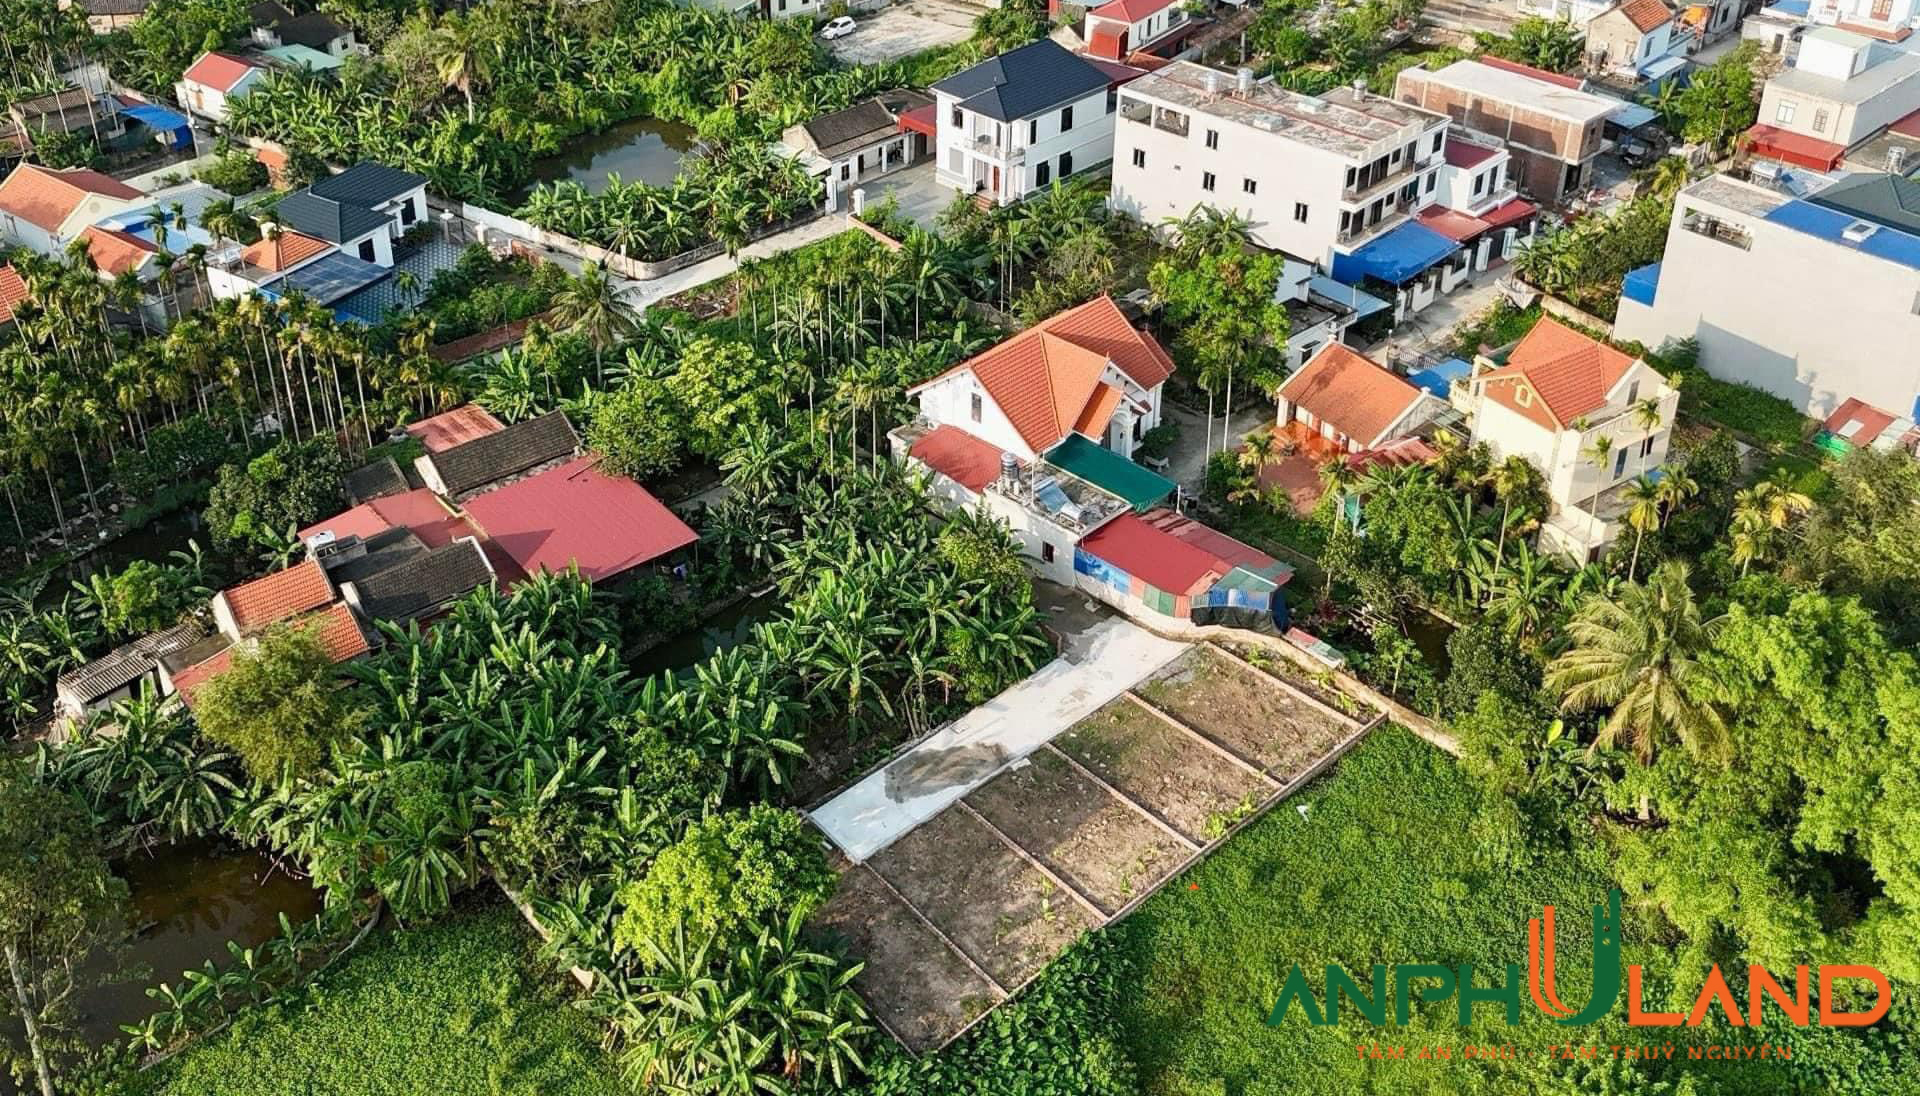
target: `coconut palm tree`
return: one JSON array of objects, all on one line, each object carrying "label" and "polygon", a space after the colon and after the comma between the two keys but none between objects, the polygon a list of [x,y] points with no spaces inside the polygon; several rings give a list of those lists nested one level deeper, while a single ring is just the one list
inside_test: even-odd
[{"label": "coconut palm tree", "polygon": [[1726,750],[1726,723],[1715,705],[1718,684],[1700,656],[1710,648],[1724,618],[1704,619],[1690,589],[1688,565],[1670,560],[1655,569],[1644,584],[1628,582],[1613,596],[1593,596],[1581,606],[1568,627],[1573,646],[1547,666],[1544,686],[1560,694],[1562,711],[1606,710],[1608,714],[1593,743],[1596,748],[1631,747],[1642,762],[1650,762],[1660,748],[1676,741],[1696,757],[1716,757]]},{"label": "coconut palm tree", "polygon": [[1597,511],[1597,499],[1607,488],[1609,476],[1608,468],[1613,456],[1613,441],[1609,436],[1597,436],[1580,450],[1580,457],[1594,466],[1599,473],[1596,489],[1589,498],[1587,508],[1590,520],[1590,536],[1597,535],[1599,518]]},{"label": "coconut palm tree", "polygon": [[1502,515],[1495,559],[1495,572],[1500,569],[1504,556],[1504,546],[1511,523],[1512,508],[1516,500],[1530,500],[1540,492],[1543,479],[1538,469],[1527,459],[1517,454],[1511,454],[1491,470],[1488,478],[1495,497],[1502,503]]},{"label": "coconut palm tree", "polygon": [[1642,473],[1628,484],[1624,494],[1629,506],[1626,516],[1627,523],[1635,530],[1636,534],[1628,574],[1629,582],[1634,579],[1637,569],[1637,563],[1645,534],[1660,527],[1661,521],[1661,497],[1658,484]]},{"label": "coconut palm tree", "polygon": [[488,81],[499,51],[488,41],[476,21],[464,12],[450,12],[442,18],[432,37],[432,57],[436,71],[446,87],[458,89],[465,99],[467,122],[475,122],[474,87]]},{"label": "coconut palm tree", "polygon": [[620,289],[604,266],[596,262],[587,262],[576,276],[571,277],[554,298],[552,316],[555,326],[577,331],[595,348],[596,384],[605,385],[603,358],[605,351],[634,336],[638,330],[637,320],[632,309],[623,298]]}]

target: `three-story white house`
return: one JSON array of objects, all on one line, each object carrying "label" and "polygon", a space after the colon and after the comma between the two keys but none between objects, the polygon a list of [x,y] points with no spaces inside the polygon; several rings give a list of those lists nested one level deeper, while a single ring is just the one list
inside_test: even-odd
[{"label": "three-story white house", "polygon": [[1113,88],[1120,77],[1046,38],[972,66],[932,86],[936,102],[936,176],[940,182],[996,204],[1010,204],[1061,179],[1111,160],[1113,153]]}]

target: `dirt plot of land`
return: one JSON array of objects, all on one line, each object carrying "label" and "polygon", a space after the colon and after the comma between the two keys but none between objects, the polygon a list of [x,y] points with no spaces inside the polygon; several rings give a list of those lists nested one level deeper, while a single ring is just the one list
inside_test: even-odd
[{"label": "dirt plot of land", "polygon": [[1052,745],[1155,814],[1198,845],[1217,835],[1237,813],[1264,796],[1270,786],[1123,697],[1113,702],[1058,736]]},{"label": "dirt plot of land", "polygon": [[1041,749],[1022,766],[1003,773],[970,795],[965,801],[991,824],[1111,915],[1172,872],[1191,851],[1133,808],[1075,770],[1063,756]]},{"label": "dirt plot of land", "polygon": [[948,809],[870,859],[867,863],[1004,987],[1016,986],[1047,963],[1082,931],[1095,925],[1094,918],[1073,898],[1001,841],[989,828],[962,810]]},{"label": "dirt plot of land", "polygon": [[973,20],[985,7],[949,0],[911,0],[905,3],[895,4],[869,17],[860,18],[856,32],[827,44],[835,57],[850,64],[877,64],[900,59],[930,49],[966,40],[973,32]]},{"label": "dirt plot of land", "polygon": [[845,935],[850,953],[866,961],[853,985],[888,1028],[911,1047],[937,1045],[1000,999],[995,989],[893,895],[870,869],[862,866],[845,871],[834,896],[812,921],[816,928]]},{"label": "dirt plot of land", "polygon": [[1330,746],[1350,734],[1357,725],[1335,717],[1284,688],[1255,669],[1235,662],[1230,655],[1197,647],[1134,690],[1149,702],[1283,781],[1310,766]]}]

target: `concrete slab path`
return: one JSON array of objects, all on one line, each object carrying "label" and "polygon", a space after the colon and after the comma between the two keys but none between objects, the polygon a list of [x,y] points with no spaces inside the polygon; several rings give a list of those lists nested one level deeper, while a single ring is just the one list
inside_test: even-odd
[{"label": "concrete slab path", "polygon": [[814,821],[853,862],[861,863],[1113,699],[1186,651],[1189,645],[1159,637],[1124,620],[1113,617],[1076,638],[1073,651],[946,727],[810,813]]}]

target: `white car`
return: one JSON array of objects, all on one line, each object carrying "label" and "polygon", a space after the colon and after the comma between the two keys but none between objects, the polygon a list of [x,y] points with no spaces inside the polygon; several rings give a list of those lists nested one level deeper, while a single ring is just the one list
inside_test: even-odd
[{"label": "white car", "polygon": [[840,16],[826,23],[819,32],[819,37],[828,40],[834,40],[853,33],[857,28],[855,20],[848,16]]}]

